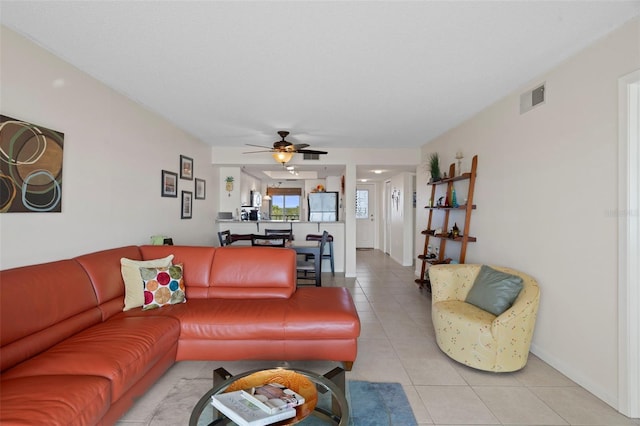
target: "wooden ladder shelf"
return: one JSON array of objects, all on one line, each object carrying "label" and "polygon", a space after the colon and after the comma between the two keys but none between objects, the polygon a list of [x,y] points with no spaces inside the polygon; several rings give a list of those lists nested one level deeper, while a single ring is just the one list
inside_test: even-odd
[{"label": "wooden ladder shelf", "polygon": [[[476,241],[476,238],[469,235],[471,214],[476,207],[473,201],[477,167],[477,155],[472,158],[471,171],[455,176],[455,163],[451,164],[448,171],[450,177],[434,182],[430,182],[431,190],[429,205],[424,208],[429,209],[427,228],[421,232],[425,237],[423,252],[417,257],[421,263],[421,270],[419,278],[414,281],[422,288],[426,287],[431,292],[430,282],[428,276],[428,269],[430,265],[450,263],[453,259],[446,256],[448,241],[459,245],[459,249],[457,263],[465,263],[467,244]],[[454,183],[460,181],[469,181],[466,200],[463,205],[453,205],[452,193],[455,187]],[[450,216],[454,217],[464,211],[464,222],[457,236],[450,231]],[[435,240],[437,248],[434,252],[429,250],[430,244]],[[442,205],[435,200],[438,195],[446,200]],[[435,228],[436,219],[440,221],[441,228]],[[446,192],[442,195],[442,187]],[[458,201],[460,196],[456,194]]]}]

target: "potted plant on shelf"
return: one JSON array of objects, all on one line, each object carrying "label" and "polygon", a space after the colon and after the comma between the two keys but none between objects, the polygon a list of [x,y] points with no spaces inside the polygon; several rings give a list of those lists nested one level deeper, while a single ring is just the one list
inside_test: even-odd
[{"label": "potted plant on shelf", "polygon": [[429,170],[431,174],[431,178],[429,182],[430,183],[436,182],[441,180],[441,174],[439,162],[439,156],[437,152],[430,154],[429,161]]}]

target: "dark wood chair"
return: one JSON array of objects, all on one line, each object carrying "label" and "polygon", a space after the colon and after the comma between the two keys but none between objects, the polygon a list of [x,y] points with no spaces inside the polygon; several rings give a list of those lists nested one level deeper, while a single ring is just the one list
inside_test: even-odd
[{"label": "dark wood chair", "polygon": [[303,260],[298,260],[296,267],[298,284],[300,284],[300,280],[313,280],[313,284],[317,286],[319,282],[317,274],[322,274],[322,254],[326,245],[329,235],[326,229],[321,236],[319,244],[320,261],[319,271],[316,272],[314,258],[313,260],[313,255],[305,255]]},{"label": "dark wood chair", "polygon": [[[328,253],[322,252],[322,259],[329,259],[330,262],[331,272],[334,277],[335,275],[334,257],[333,250],[333,236],[328,233],[327,242]],[[309,234],[305,236],[307,241],[320,241],[323,235],[319,234]]]},{"label": "dark wood chair", "polygon": [[251,245],[254,246],[280,247],[285,247],[286,243],[288,240],[287,235],[282,234],[274,235],[268,235],[252,234],[251,239]]}]

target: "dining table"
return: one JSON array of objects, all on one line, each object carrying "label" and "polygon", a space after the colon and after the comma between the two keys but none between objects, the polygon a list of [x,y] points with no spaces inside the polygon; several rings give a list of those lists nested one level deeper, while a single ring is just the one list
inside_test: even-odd
[{"label": "dining table", "polygon": [[321,284],[321,262],[322,260],[320,250],[320,241],[308,241],[304,240],[302,241],[294,240],[290,242],[285,246],[295,250],[297,254],[308,255],[313,255],[314,262],[315,278],[315,285],[320,288]]}]

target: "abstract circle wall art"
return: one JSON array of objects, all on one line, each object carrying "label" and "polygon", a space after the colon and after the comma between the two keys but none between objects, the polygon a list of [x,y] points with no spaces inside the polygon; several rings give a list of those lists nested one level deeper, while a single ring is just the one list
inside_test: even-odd
[{"label": "abstract circle wall art", "polygon": [[15,212],[31,213],[40,212],[61,212],[62,202],[62,175],[64,134],[60,132],[27,122],[0,115],[0,213]]}]

